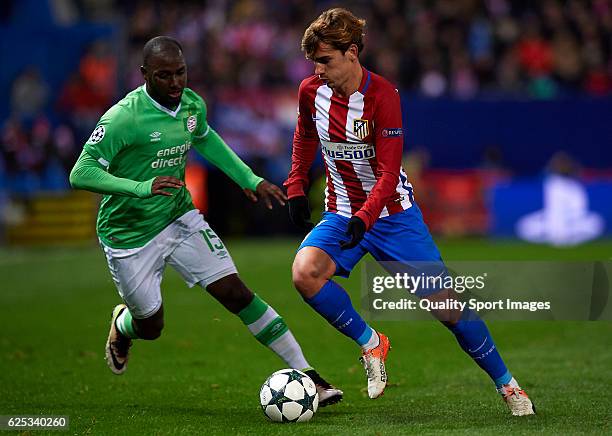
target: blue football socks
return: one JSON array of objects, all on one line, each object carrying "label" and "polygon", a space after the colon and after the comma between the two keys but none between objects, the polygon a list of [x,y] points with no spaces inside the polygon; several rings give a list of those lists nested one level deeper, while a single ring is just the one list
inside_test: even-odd
[{"label": "blue football socks", "polygon": [[506,367],[498,351],[490,333],[484,321],[473,310],[464,310],[461,320],[455,325],[448,328],[454,333],[460,346],[491,378],[494,382],[497,388],[510,382],[512,376]]},{"label": "blue football socks", "polygon": [[368,343],[374,332],[356,311],[353,307],[349,296],[343,288],[329,279],[316,295],[311,298],[305,298],[306,302],[335,328],[341,333],[349,337],[355,341],[361,346]]}]

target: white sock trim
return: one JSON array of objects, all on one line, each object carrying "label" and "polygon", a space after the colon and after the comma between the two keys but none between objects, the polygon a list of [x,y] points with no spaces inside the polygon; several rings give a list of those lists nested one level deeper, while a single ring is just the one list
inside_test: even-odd
[{"label": "white sock trim", "polygon": [[[518,383],[514,377],[512,377],[512,379],[505,385],[503,386],[507,386],[507,385],[513,388],[519,388],[520,390],[520,387]],[[502,396],[504,392],[503,387],[501,387],[496,389],[498,393],[502,394]]]},{"label": "white sock trim", "polygon": [[279,316],[277,312],[269,305],[267,309],[264,313],[259,319],[252,323],[247,326],[253,335],[257,335],[259,333],[271,322]]}]

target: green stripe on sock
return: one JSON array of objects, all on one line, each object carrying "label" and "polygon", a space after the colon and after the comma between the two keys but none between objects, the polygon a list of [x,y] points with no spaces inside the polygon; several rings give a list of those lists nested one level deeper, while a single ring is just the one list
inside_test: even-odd
[{"label": "green stripe on sock", "polygon": [[265,301],[260,298],[255,294],[253,299],[248,306],[241,310],[238,315],[244,324],[247,325],[251,324],[259,319],[267,311],[268,305]]},{"label": "green stripe on sock", "polygon": [[259,333],[255,336],[258,341],[267,346],[286,332],[287,332],[288,328],[282,317],[279,316],[273,320]]},{"label": "green stripe on sock", "polygon": [[132,316],[127,307],[120,316],[116,325],[119,330],[123,335],[132,339],[137,339],[138,337],[133,326],[132,320]]}]

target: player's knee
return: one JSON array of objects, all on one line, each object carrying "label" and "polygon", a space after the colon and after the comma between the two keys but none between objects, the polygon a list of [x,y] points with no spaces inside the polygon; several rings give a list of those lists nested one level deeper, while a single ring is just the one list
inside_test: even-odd
[{"label": "player's knee", "polygon": [[249,305],[253,298],[253,293],[241,282],[240,284],[234,287],[229,288],[223,295],[219,300],[229,311],[233,313],[237,313]]},{"label": "player's knee", "polygon": [[460,310],[452,310],[445,312],[444,317],[438,317],[441,323],[447,328],[451,330],[455,327],[464,316],[464,313]]},{"label": "player's knee", "polygon": [[323,251],[314,247],[306,247],[301,250],[297,254],[292,267],[292,280],[295,287],[303,297],[309,298],[315,295],[333,275],[335,271],[335,264],[329,256]]},{"label": "player's knee", "polygon": [[321,282],[324,281],[322,272],[314,265],[310,265],[297,262],[293,264],[292,273],[292,280],[295,287],[301,295],[308,297],[315,294],[321,287]]}]

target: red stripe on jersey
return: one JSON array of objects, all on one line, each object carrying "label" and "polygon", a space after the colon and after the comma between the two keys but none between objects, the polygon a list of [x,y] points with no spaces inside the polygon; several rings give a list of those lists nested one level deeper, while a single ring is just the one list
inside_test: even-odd
[{"label": "red stripe on jersey", "polygon": [[363,186],[358,177],[354,169],[353,165],[350,161],[336,160],[335,163],[337,169],[343,180],[351,206],[351,213],[354,214],[360,209],[362,204],[367,200],[367,195],[363,188]]},{"label": "red stripe on jersey", "polygon": [[330,174],[329,168],[327,164],[325,164],[326,179],[327,191],[327,195],[326,199],[327,201],[326,210],[330,212],[337,212],[337,196],[333,186],[332,178]]},{"label": "red stripe on jersey", "polygon": [[329,124],[328,131],[331,141],[340,142],[344,142],[347,140],[346,135],[346,123],[348,111],[348,99],[342,99],[336,96],[331,96],[331,103],[329,113]]}]

